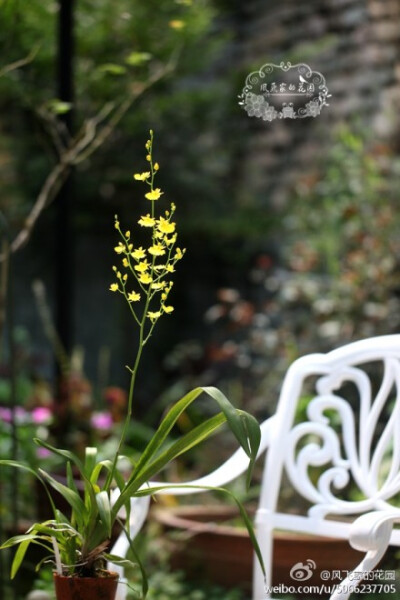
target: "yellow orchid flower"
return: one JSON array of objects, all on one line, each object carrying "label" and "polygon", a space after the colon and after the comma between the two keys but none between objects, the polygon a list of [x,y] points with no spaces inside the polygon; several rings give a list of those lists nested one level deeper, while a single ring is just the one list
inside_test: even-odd
[{"label": "yellow orchid flower", "polygon": [[143,172],[141,173],[137,173],[133,176],[135,180],[144,181],[145,181],[150,177],[151,173],[149,172]]},{"label": "yellow orchid flower", "polygon": [[145,198],[152,201],[157,200],[160,198],[163,193],[160,189],[161,188],[157,188],[145,194]]},{"label": "yellow orchid flower", "polygon": [[157,224],[158,229],[161,233],[165,234],[169,234],[174,232],[175,230],[176,224],[172,222],[172,223],[166,219],[162,217],[161,216]]},{"label": "yellow orchid flower", "polygon": [[131,292],[128,294],[128,298],[129,302],[136,302],[140,300],[140,294],[135,292]]},{"label": "yellow orchid flower", "polygon": [[143,227],[153,227],[155,224],[155,219],[149,216],[151,215],[149,214],[146,215],[141,217],[137,224],[141,225]]},{"label": "yellow orchid flower", "polygon": [[161,256],[165,254],[165,250],[163,246],[160,244],[153,244],[148,250],[149,254],[150,254],[153,256]]},{"label": "yellow orchid flower", "polygon": [[148,273],[144,273],[140,275],[139,280],[141,283],[147,285],[152,283],[153,281],[152,277]]},{"label": "yellow orchid flower", "polygon": [[143,259],[146,255],[145,250],[141,247],[139,247],[131,253],[131,255],[134,259],[139,260]]},{"label": "yellow orchid flower", "polygon": [[143,273],[147,271],[149,267],[149,263],[147,261],[143,261],[136,265],[135,265],[134,269],[141,273]]}]

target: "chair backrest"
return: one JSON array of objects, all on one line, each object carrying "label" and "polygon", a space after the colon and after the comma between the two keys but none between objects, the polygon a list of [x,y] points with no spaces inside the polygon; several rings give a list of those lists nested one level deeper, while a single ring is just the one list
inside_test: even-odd
[{"label": "chair backrest", "polygon": [[[296,360],[289,369],[285,378],[269,439],[257,519],[258,534],[268,571],[272,557],[271,538],[273,529],[281,528],[327,536],[347,538],[351,519],[370,510],[390,510],[400,499],[400,334],[357,341],[326,354],[312,354]],[[302,514],[294,515],[281,509],[280,494],[285,479],[298,499],[296,504],[302,507]],[[262,584],[259,572],[255,583],[259,590]]]}]

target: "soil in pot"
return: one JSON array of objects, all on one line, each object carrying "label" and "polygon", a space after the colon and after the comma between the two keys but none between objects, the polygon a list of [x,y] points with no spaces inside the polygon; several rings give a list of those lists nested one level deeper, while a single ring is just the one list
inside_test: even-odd
[{"label": "soil in pot", "polygon": [[106,577],[89,578],[81,577],[70,577],[59,575],[55,573],[54,576],[55,591],[57,600],[113,600],[115,599],[118,582],[118,573],[111,573]]}]

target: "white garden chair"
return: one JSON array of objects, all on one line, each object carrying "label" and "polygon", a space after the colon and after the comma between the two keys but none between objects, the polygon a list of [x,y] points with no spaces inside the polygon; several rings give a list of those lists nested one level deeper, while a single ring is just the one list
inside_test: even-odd
[{"label": "white garden chair", "polygon": [[[261,424],[262,437],[259,455],[267,450],[258,509],[255,520],[256,533],[267,571],[266,583],[256,559],[254,565],[253,598],[259,600],[270,598],[265,586],[270,586],[273,556],[273,531],[277,529],[347,539],[354,548],[366,553],[362,561],[331,595],[331,600],[344,600],[349,597],[351,587],[360,584],[360,573],[364,576],[378,565],[389,544],[400,545],[400,531],[393,529],[394,522],[400,521],[400,510],[391,503],[400,490],[400,334],[357,341],[326,354],[312,354],[296,360],[289,369],[285,377],[275,415]],[[195,481],[187,482],[192,486],[223,486],[243,473],[248,466],[248,460],[241,448],[215,471]],[[308,502],[309,507],[303,515],[278,512],[278,501],[284,472],[295,491]],[[142,499],[133,506],[131,531],[138,531],[144,521],[148,506],[148,498]],[[307,409],[307,418],[302,423],[295,419],[299,401],[311,382],[313,391]],[[340,492],[351,482],[361,493],[362,499],[344,499]],[[156,492],[180,495],[205,491],[201,487],[188,489],[175,487]],[[121,585],[119,600],[124,597],[124,589]]]}]

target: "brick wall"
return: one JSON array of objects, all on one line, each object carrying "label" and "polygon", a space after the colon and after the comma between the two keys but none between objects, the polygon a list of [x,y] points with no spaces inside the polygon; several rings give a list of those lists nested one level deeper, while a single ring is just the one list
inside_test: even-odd
[{"label": "brick wall", "polygon": [[239,64],[244,73],[257,69],[266,62],[306,62],[314,69],[323,73],[332,96],[329,107],[325,107],[319,117],[296,120],[278,120],[270,123],[254,118],[248,118],[247,128],[250,133],[245,139],[246,148],[242,150],[243,182],[250,177],[255,201],[264,204],[266,195],[272,203],[279,204],[287,201],[292,187],[301,173],[312,169],[325,144],[329,144],[334,126],[343,121],[348,124],[361,122],[398,148],[400,143],[400,0],[281,0],[277,2],[258,0],[250,0],[241,3],[238,25]]}]

